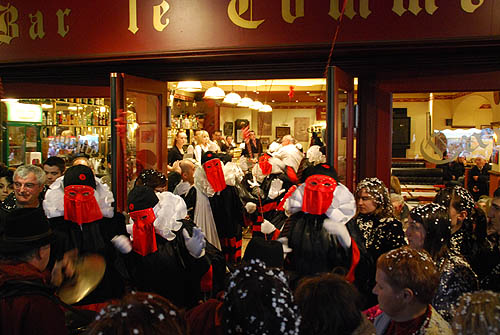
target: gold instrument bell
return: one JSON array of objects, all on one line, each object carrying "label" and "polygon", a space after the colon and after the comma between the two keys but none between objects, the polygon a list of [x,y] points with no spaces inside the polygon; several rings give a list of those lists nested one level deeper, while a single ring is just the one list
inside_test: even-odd
[{"label": "gold instrument bell", "polygon": [[96,288],[102,279],[104,275],[106,267],[106,262],[102,256],[95,254],[90,254],[78,258],[74,265],[75,267],[75,273],[73,277],[62,284],[56,294],[60,299],[62,301],[67,304],[74,304],[80,301]]}]

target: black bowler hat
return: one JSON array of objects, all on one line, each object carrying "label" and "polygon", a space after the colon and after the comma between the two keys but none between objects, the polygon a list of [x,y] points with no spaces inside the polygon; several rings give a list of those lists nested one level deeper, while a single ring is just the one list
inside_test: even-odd
[{"label": "black bowler hat", "polygon": [[7,215],[6,220],[5,230],[0,238],[0,254],[15,254],[25,252],[51,243],[54,239],[54,235],[42,208],[21,208],[15,210]]},{"label": "black bowler hat", "polygon": [[267,240],[261,237],[253,237],[249,242],[246,248],[244,253],[243,260],[248,262],[253,259],[259,259],[263,262],[269,267],[278,267],[282,268],[284,264],[284,257],[282,244],[278,241],[274,240]]},{"label": "black bowler hat", "polygon": [[302,173],[302,176],[301,181],[304,182],[309,176],[316,175],[325,175],[333,178],[338,181],[338,176],[336,171],[335,168],[330,165],[326,164],[320,164],[306,168]]},{"label": "black bowler hat", "polygon": [[201,159],[201,163],[202,165],[208,161],[214,159],[220,159],[219,155],[216,153],[212,151],[206,151],[208,152],[204,152]]},{"label": "black bowler hat", "polygon": [[96,189],[96,183],[95,178],[93,172],[90,167],[83,165],[76,165],[66,170],[63,181],[64,183],[64,187],[72,185],[82,185],[89,186]]},{"label": "black bowler hat", "polygon": [[127,198],[128,204],[128,208],[129,212],[132,212],[154,207],[159,201],[159,200],[154,191],[154,190],[149,187],[140,185],[142,186],[135,186],[129,193]]}]

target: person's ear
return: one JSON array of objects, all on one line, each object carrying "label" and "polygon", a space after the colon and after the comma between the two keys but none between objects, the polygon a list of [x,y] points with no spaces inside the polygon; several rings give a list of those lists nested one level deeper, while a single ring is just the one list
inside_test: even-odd
[{"label": "person's ear", "polygon": [[467,218],[468,214],[467,216],[467,211],[463,210],[464,211],[459,212],[457,216],[457,217],[459,221],[463,221]]},{"label": "person's ear", "polygon": [[401,295],[402,299],[407,303],[411,302],[411,301],[415,296],[414,292],[409,288],[406,288],[402,290]]}]

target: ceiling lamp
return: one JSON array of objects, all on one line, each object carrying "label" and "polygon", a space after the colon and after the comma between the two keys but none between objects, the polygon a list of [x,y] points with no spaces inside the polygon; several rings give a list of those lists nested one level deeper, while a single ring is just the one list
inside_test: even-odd
[{"label": "ceiling lamp", "polygon": [[214,86],[210,87],[205,93],[204,98],[207,99],[224,99],[226,94],[225,93],[221,88],[217,87],[216,82],[214,82]]},{"label": "ceiling lamp", "polygon": [[270,112],[272,111],[272,107],[268,104],[264,104],[259,110],[261,112]]},{"label": "ceiling lamp", "polygon": [[240,95],[234,92],[230,92],[232,93],[227,94],[223,101],[223,103],[232,104],[238,104],[242,99]]},{"label": "ceiling lamp", "polygon": [[263,105],[260,101],[256,100],[250,105],[250,109],[256,110],[260,110],[260,107],[261,109]]},{"label": "ceiling lamp", "polygon": [[246,95],[245,96],[245,97],[241,99],[241,101],[236,105],[239,107],[250,107],[250,106],[253,102],[253,100]]},{"label": "ceiling lamp", "polygon": [[176,89],[185,91],[190,92],[198,92],[202,90],[202,85],[200,81],[182,81],[180,82],[179,82]]}]

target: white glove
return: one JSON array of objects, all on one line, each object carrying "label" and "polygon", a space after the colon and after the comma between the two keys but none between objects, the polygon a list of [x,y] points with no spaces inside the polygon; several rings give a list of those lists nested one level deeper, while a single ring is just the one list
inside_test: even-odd
[{"label": "white glove", "polygon": [[206,244],[205,237],[203,233],[200,228],[194,227],[193,230],[193,235],[194,236],[190,237],[188,231],[184,228],[182,233],[184,238],[186,247],[191,255],[195,258],[201,258],[204,254]]},{"label": "white glove", "polygon": [[245,208],[247,212],[247,213],[251,214],[255,212],[257,208],[257,205],[256,204],[252,202],[249,202],[245,204]]},{"label": "white glove", "polygon": [[327,232],[334,236],[336,236],[340,244],[346,249],[350,248],[351,246],[351,238],[349,233],[346,227],[343,223],[332,220],[333,219],[326,218],[323,223],[323,227],[327,230]]},{"label": "white glove", "polygon": [[271,223],[267,220],[263,220],[265,221],[261,224],[261,232],[264,234],[269,234],[273,233],[276,229],[276,227]]},{"label": "white glove", "polygon": [[286,254],[291,252],[292,250],[293,249],[288,246],[288,238],[286,237],[282,237],[277,240],[281,243],[282,243],[283,251],[285,257],[286,255]]},{"label": "white glove", "polygon": [[130,240],[127,236],[123,235],[116,235],[111,241],[113,245],[119,252],[123,254],[127,254],[131,252],[132,250],[132,244]]},{"label": "white glove", "polygon": [[272,180],[270,188],[268,194],[268,198],[271,199],[276,199],[277,197],[285,192],[285,189],[282,189],[283,183],[284,182],[280,179],[279,178]]},{"label": "white glove", "polygon": [[252,188],[260,186],[260,185],[257,181],[255,175],[253,178],[253,181],[249,180],[247,181],[248,183]]}]

